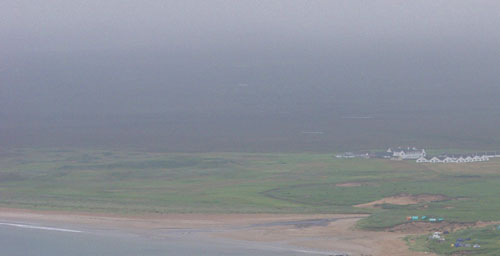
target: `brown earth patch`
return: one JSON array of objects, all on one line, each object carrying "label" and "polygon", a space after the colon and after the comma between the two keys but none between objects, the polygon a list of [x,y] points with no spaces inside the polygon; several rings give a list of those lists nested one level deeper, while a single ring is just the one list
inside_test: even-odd
[{"label": "brown earth patch", "polygon": [[335,185],[335,186],[340,187],[358,187],[363,185],[367,183],[353,182],[348,182],[346,183],[340,183]]},{"label": "brown earth patch", "polygon": [[376,208],[383,204],[406,205],[410,205],[415,204],[432,202],[450,200],[450,198],[444,195],[428,194],[411,195],[405,194],[402,194],[394,196],[388,197],[378,200],[367,203],[362,204],[354,205],[354,207],[367,208]]}]

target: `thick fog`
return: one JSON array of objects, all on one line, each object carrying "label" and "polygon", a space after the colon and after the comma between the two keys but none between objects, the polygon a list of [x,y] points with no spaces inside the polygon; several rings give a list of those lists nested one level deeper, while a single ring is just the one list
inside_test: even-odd
[{"label": "thick fog", "polygon": [[500,1],[351,1],[94,1],[49,1],[3,0],[0,4],[0,147],[50,146],[55,147],[126,147],[173,151],[328,151],[378,148],[397,145],[464,148],[500,148]]}]

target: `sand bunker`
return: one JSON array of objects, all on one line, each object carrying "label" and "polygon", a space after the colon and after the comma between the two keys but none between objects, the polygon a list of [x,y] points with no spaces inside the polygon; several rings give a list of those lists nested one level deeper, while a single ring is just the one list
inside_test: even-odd
[{"label": "sand bunker", "polygon": [[376,208],[383,204],[404,205],[408,205],[415,204],[432,202],[449,200],[452,199],[444,195],[426,194],[412,195],[404,194],[388,197],[382,199],[367,203],[363,204],[354,205],[354,207],[367,208]]}]

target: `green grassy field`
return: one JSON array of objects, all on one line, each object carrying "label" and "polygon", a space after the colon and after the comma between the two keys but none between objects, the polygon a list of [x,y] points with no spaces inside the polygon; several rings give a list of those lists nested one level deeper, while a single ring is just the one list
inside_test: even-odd
[{"label": "green grassy field", "polygon": [[[361,227],[373,229],[383,228],[405,221],[404,216],[409,215],[438,215],[452,221],[497,220],[496,210],[500,209],[499,192],[497,188],[500,183],[500,161],[455,165],[423,165],[408,161],[334,159],[331,154],[255,154],[235,153],[169,154],[137,152],[23,149],[3,153],[0,159],[0,203],[5,206],[52,209],[133,212],[265,212],[288,213],[354,213],[365,212],[374,214],[361,223]],[[441,194],[453,198],[466,198],[461,200],[427,203],[427,209],[420,205],[398,206],[384,205],[383,209],[364,209],[351,206],[365,203],[401,193],[410,194]],[[349,187],[335,186],[347,182],[360,182],[361,186]],[[478,207],[485,210],[477,211]]]},{"label": "green grassy field", "polygon": [[[49,209],[97,212],[113,212],[125,214],[154,213],[371,213],[370,217],[359,221],[359,227],[372,230],[380,230],[407,222],[405,216],[412,215],[441,217],[451,222],[500,221],[500,160],[496,159],[488,162],[464,164],[418,164],[412,161],[367,160],[361,159],[336,159],[330,154],[259,154],[237,153],[172,154],[136,152],[40,149],[19,149],[8,151],[2,151],[0,157],[0,206],[36,209]],[[378,208],[369,209],[352,206],[399,194],[437,194],[446,196],[451,200],[405,205],[385,204]],[[349,182],[360,186],[337,186]]]}]

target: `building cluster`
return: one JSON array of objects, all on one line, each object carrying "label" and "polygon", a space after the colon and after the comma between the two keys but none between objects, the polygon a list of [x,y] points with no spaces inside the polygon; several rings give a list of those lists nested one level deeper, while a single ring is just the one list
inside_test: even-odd
[{"label": "building cluster", "polygon": [[460,163],[481,162],[488,161],[492,158],[496,157],[500,157],[500,152],[480,152],[482,153],[464,154],[455,155],[453,154],[442,154],[438,156],[428,157],[421,157],[416,160],[417,163]]},{"label": "building cluster", "polygon": [[385,151],[377,152],[344,152],[346,153],[336,155],[337,158],[379,158],[383,159],[402,160],[414,160],[418,159],[422,157],[426,157],[426,153],[424,149],[418,149],[414,147],[407,147],[405,148],[401,147],[396,148],[390,148]]},{"label": "building cluster", "polygon": [[492,158],[496,157],[500,157],[500,152],[484,152],[465,154],[448,154],[446,153],[435,156],[428,156],[425,149],[419,149],[415,147],[398,147],[396,148],[390,148],[385,151],[377,152],[371,152],[367,151],[363,152],[345,152],[345,153],[336,155],[337,158],[365,158],[363,159],[375,158],[397,160],[414,160],[418,163],[462,163],[481,162],[488,161]]}]

